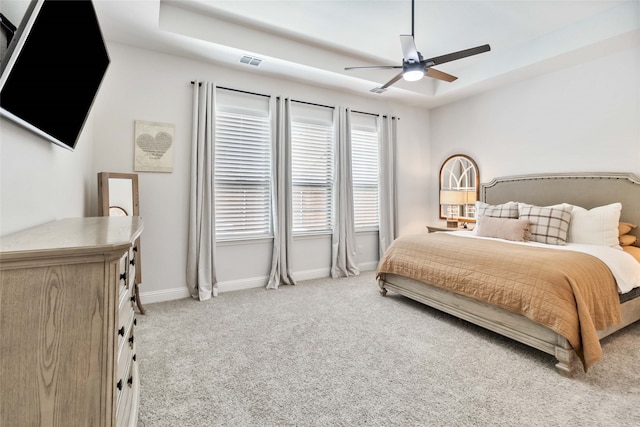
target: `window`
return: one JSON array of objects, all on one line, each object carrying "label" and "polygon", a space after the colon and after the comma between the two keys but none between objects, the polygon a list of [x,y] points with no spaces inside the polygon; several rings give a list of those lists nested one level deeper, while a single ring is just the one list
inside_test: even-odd
[{"label": "window", "polygon": [[215,163],[214,167],[216,232],[216,240],[224,240],[271,237],[271,150],[270,121],[267,107],[263,110],[218,105],[216,113],[216,124]]},{"label": "window", "polygon": [[291,133],[292,145],[292,178],[293,234],[304,234],[327,233],[331,232],[333,223],[332,214],[332,201],[334,150],[333,121],[314,121],[293,117]]},{"label": "window", "polygon": [[378,230],[379,226],[378,186],[379,176],[378,132],[377,127],[354,125],[351,130],[353,195],[354,201],[354,221],[356,231]]}]

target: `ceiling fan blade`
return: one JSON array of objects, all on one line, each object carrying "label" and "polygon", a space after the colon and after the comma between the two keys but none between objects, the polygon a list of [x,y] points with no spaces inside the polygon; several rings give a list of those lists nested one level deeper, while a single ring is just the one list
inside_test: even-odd
[{"label": "ceiling fan blade", "polygon": [[490,51],[490,45],[486,44],[481,46],[476,47],[448,54],[424,60],[428,66],[437,65],[453,61],[485,52]]},{"label": "ceiling fan blade", "polygon": [[437,70],[433,68],[428,68],[426,71],[426,75],[429,77],[449,82],[452,82],[454,81],[458,78],[454,76],[444,72]]},{"label": "ceiling fan blade", "polygon": [[385,89],[389,87],[402,78],[403,74],[402,72],[401,72],[389,81],[379,88],[381,89]]},{"label": "ceiling fan blade", "polygon": [[403,67],[401,66],[358,66],[354,67],[347,67],[343,68],[346,70],[361,69],[400,69]]},{"label": "ceiling fan blade", "polygon": [[402,47],[404,60],[406,61],[413,60],[416,62],[420,61],[419,55],[416,47],[413,35],[400,35],[400,39]]}]

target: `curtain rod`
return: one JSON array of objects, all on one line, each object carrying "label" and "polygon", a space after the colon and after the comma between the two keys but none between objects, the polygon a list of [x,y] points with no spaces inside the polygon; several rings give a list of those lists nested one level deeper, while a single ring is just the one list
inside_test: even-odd
[{"label": "curtain rod", "polygon": [[309,105],[327,108],[334,109],[336,108],[334,106],[330,106],[314,103],[303,101],[291,99],[291,102],[294,102]]},{"label": "curtain rod", "polygon": [[[304,104],[321,107],[335,109],[335,107],[314,103],[303,101],[291,99],[291,102],[294,102]],[[374,116],[379,116],[379,114],[373,113],[364,112],[355,110],[351,110],[351,112],[356,113]],[[387,115],[382,115],[382,117],[387,117]]]},{"label": "curtain rod", "polygon": [[[357,113],[366,115],[379,116],[380,116],[380,114],[364,112],[355,110],[353,110],[350,112]],[[382,117],[386,118],[388,116],[386,115],[382,115]],[[400,118],[398,117],[394,117],[398,120],[400,120]],[[392,115],[391,117],[393,117]]]},{"label": "curtain rod", "polygon": [[[260,96],[266,97],[270,97],[270,95],[236,89],[219,86],[216,86],[216,88],[230,91]],[[336,108],[333,106],[329,106],[310,102],[291,99],[291,102],[294,102],[309,105],[327,108],[334,109]],[[374,116],[379,116],[379,114],[373,113],[364,112],[355,110],[352,110],[353,113],[357,113],[362,114]],[[191,84],[195,84],[195,81],[191,81]],[[382,117],[387,117],[387,115],[382,115]],[[395,119],[400,120],[400,118],[398,117]],[[200,81],[199,85],[203,84]]]},{"label": "curtain rod", "polygon": [[[237,92],[247,94],[265,97],[271,97],[271,95],[264,94],[260,93],[247,91],[238,89],[231,88],[220,86],[216,86],[217,89],[221,89],[229,91]],[[195,84],[195,82],[191,80],[191,84]],[[201,86],[202,82],[199,82],[198,85]]]}]

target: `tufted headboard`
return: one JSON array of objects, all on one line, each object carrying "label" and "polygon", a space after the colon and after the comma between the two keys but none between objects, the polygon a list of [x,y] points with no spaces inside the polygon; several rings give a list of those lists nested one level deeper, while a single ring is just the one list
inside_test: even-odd
[{"label": "tufted headboard", "polygon": [[568,203],[588,209],[616,202],[622,203],[621,221],[632,223],[639,226],[630,233],[640,238],[640,177],[632,173],[607,172],[597,173],[550,173],[500,177],[494,179],[490,182],[481,184],[480,199],[486,203],[497,204],[514,201],[543,206],[561,203]]}]

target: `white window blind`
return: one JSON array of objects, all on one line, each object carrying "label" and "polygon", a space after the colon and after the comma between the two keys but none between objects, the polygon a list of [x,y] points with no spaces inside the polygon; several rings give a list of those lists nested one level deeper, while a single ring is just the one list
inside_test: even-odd
[{"label": "white window blind", "polygon": [[293,234],[310,234],[331,232],[333,223],[332,212],[333,165],[334,161],[333,124],[329,121],[312,122],[307,120],[292,119],[292,176]]},{"label": "white window blind", "polygon": [[271,237],[271,150],[270,121],[267,111],[219,106],[216,112],[215,173],[214,172],[215,192],[216,239],[221,240]]},{"label": "white window blind", "polygon": [[354,222],[356,231],[373,230],[379,228],[378,184],[379,178],[378,132],[376,127],[360,127],[352,126],[351,134],[352,144],[352,171],[354,206]]}]

